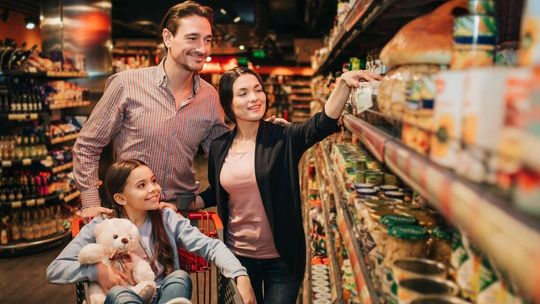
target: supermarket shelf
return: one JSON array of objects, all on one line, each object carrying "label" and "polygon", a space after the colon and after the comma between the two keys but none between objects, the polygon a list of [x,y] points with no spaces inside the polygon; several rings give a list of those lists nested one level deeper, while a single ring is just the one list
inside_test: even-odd
[{"label": "supermarket shelf", "polygon": [[295,109],[310,109],[310,105],[308,104],[296,104],[292,106],[294,110]]},{"label": "supermarket shelf", "polygon": [[3,207],[4,206],[9,206],[9,207],[14,209],[18,208],[27,207],[39,206],[58,200],[62,198],[62,194],[59,194],[55,193],[46,196],[40,197],[24,200],[19,200],[2,202]]},{"label": "supermarket shelf", "polygon": [[337,218],[337,224],[345,245],[355,276],[357,291],[361,298],[361,303],[366,304],[372,303],[376,304],[379,303],[379,298],[370,279],[367,263],[363,256],[362,246],[359,241],[360,236],[356,235],[352,219],[346,206],[344,206],[344,200],[337,186],[335,175],[331,166],[328,154],[325,147],[319,144],[317,146],[322,152],[323,159],[326,170],[329,183],[336,202]]},{"label": "supermarket shelf", "polygon": [[453,172],[434,163],[427,158],[410,149],[384,132],[352,115],[346,114],[344,118],[346,128],[358,136],[361,141],[379,158],[382,154],[382,161],[405,182],[426,198],[448,219],[469,234],[482,250],[495,260],[497,264],[507,271],[528,294],[534,297],[536,301],[540,301],[540,274],[538,270],[540,266],[540,223],[521,214],[512,209],[507,202],[476,185],[458,176]]},{"label": "supermarket shelf", "polygon": [[1,119],[6,119],[9,121],[24,121],[35,120],[39,119],[40,113],[34,112],[32,113],[1,113],[0,116]]},{"label": "supermarket shelf", "polygon": [[2,160],[1,163],[1,167],[4,168],[12,167],[25,166],[31,166],[35,164],[41,163],[41,161],[51,158],[48,156],[44,158],[24,158],[20,160]]},{"label": "supermarket shelf", "polygon": [[289,101],[296,101],[309,102],[313,100],[313,99],[310,95],[309,97],[297,96],[291,95],[289,99],[291,100]]},{"label": "supermarket shelf", "polygon": [[26,252],[34,252],[39,251],[58,246],[71,239],[71,229],[69,229],[63,233],[54,235],[46,238],[35,241],[25,242],[21,242],[10,245],[4,245],[0,246],[0,257],[5,257],[14,256],[21,253]]},{"label": "supermarket shelf", "polygon": [[47,72],[46,75],[47,77],[52,78],[86,78],[89,76],[87,72]]},{"label": "supermarket shelf", "polygon": [[340,59],[347,60],[346,56],[360,56],[370,49],[379,48],[383,47],[399,30],[405,24],[415,18],[431,11],[446,0],[411,0],[407,1],[385,0],[357,0],[351,9],[342,26],[329,48],[327,55],[320,62],[318,67],[316,68],[315,75],[320,75],[328,72],[332,67],[342,63]]},{"label": "supermarket shelf", "polygon": [[81,194],[78,190],[64,197],[63,198],[64,202],[68,203],[69,202],[79,197],[80,197]]},{"label": "supermarket shelf", "polygon": [[286,85],[296,87],[308,87],[310,86],[310,82],[300,81],[295,81],[291,82],[287,82]]},{"label": "supermarket shelf", "polygon": [[80,133],[74,133],[76,134],[72,134],[57,138],[51,140],[51,144],[57,144],[72,141],[77,139],[79,134]]},{"label": "supermarket shelf", "polygon": [[0,70],[0,76],[24,77],[45,78],[43,77],[54,78],[64,79],[67,78],[86,78],[89,76],[87,72],[29,72],[14,70]]},{"label": "supermarket shelf", "polygon": [[307,89],[296,89],[292,90],[292,94],[311,94],[311,89],[309,88],[305,88]]},{"label": "supermarket shelf", "polygon": [[74,163],[70,162],[68,163],[54,167],[52,169],[52,173],[55,174],[72,168]]},{"label": "supermarket shelf", "polygon": [[[342,295],[343,295],[342,287],[341,270],[338,264],[337,259],[337,254],[335,248],[335,242],[334,238],[330,229],[330,214],[327,202],[328,202],[327,195],[330,192],[326,191],[321,191],[323,189],[318,189],[320,190],[320,196],[322,199],[322,204],[323,214],[325,222],[324,227],[326,238],[326,245],[328,257],[330,261],[330,275],[333,281],[332,289],[332,294],[335,294],[336,296],[334,303],[342,303],[343,301]],[[315,163],[316,169],[317,182],[320,188],[323,184],[322,177],[323,172],[326,172],[326,175],[330,174],[326,171],[323,171],[320,164],[316,161]]]},{"label": "supermarket shelf", "polygon": [[306,236],[306,271],[303,282],[302,291],[302,303],[311,303],[312,301],[311,297],[312,293],[311,286],[311,263],[310,244],[310,240],[307,233],[311,230],[309,216],[309,205],[308,185],[307,176],[308,174],[305,166],[307,155],[304,155],[302,160],[300,163],[300,167],[299,171],[302,175],[300,188],[302,195],[302,208],[303,214],[302,216],[304,229]]},{"label": "supermarket shelf", "polygon": [[92,103],[89,101],[84,101],[80,102],[71,102],[63,104],[57,105],[52,105],[48,107],[52,110],[55,110],[69,108],[86,107],[90,105]]}]

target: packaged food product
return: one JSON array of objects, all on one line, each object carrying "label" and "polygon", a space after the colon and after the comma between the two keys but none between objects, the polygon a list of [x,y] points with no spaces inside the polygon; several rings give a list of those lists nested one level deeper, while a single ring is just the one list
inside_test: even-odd
[{"label": "packaged food product", "polygon": [[463,142],[466,144],[465,148],[458,153],[457,161],[455,169],[457,173],[477,182],[494,182],[495,176],[495,170],[488,151],[494,151],[496,150],[504,122],[504,114],[505,108],[504,93],[506,81],[510,68],[484,68],[472,69],[468,71],[467,85],[464,93],[463,116],[461,129]]},{"label": "packaged food product", "polygon": [[475,15],[494,15],[496,12],[495,5],[495,1],[491,0],[469,0],[468,5],[469,13]]},{"label": "packaged food product", "polygon": [[461,131],[461,124],[463,109],[463,93],[466,81],[466,72],[462,71],[443,71],[438,74],[436,79],[437,89],[433,123],[434,127],[434,132],[431,138],[430,156],[433,161],[443,166],[451,168],[456,164],[457,155],[460,149]]},{"label": "packaged food product", "polygon": [[453,231],[444,229],[440,227],[436,227],[432,232],[431,237],[431,241],[430,252],[429,257],[432,259],[442,263],[448,267],[449,267],[451,263],[452,247],[452,239]]},{"label": "packaged food product", "polygon": [[365,172],[365,179],[366,183],[369,183],[377,186],[383,184],[384,180],[384,173],[380,171],[376,171],[368,170],[366,171]]},{"label": "packaged food product", "polygon": [[522,19],[521,38],[520,42],[521,44],[519,55],[520,65],[525,66],[536,65],[540,63],[540,2],[536,0],[527,0],[526,3]]},{"label": "packaged food product", "polygon": [[497,35],[497,27],[496,18],[492,16],[482,15],[464,15],[456,18],[454,22],[454,45],[452,53],[451,69],[464,69],[474,67],[481,67],[493,65]]},{"label": "packaged food product", "polygon": [[387,215],[381,216],[380,223],[390,228],[391,227],[399,225],[414,225],[418,223],[418,221],[416,218],[409,216],[395,214],[391,214]]},{"label": "packaged food product", "polygon": [[425,259],[421,259],[412,258],[408,259],[403,259],[397,260],[393,263],[392,270],[394,278],[399,282],[399,281],[410,278],[423,277],[435,278],[442,279],[446,279],[447,274],[447,270],[444,264],[438,262],[433,260]]},{"label": "packaged food product", "polygon": [[411,304],[471,304],[471,303],[457,297],[447,296],[425,296],[427,297],[422,297],[418,299],[411,301]]},{"label": "packaged food product", "polygon": [[414,278],[410,279],[406,279],[399,282],[398,295],[398,300],[402,303],[409,303],[415,299],[419,299],[425,296],[431,295],[442,296],[454,296],[457,294],[458,288],[453,282],[439,279],[421,278]]},{"label": "packaged food product", "polygon": [[422,227],[414,225],[396,225],[388,228],[387,232],[388,234],[388,238],[382,249],[385,255],[385,259],[384,262],[385,266],[390,267],[395,260],[407,258],[422,258],[426,257],[427,251],[427,246],[426,241],[428,237],[427,231]]},{"label": "packaged food product", "polygon": [[397,176],[393,175],[395,174],[386,173],[384,175],[384,182],[387,186],[388,185],[398,186],[399,184],[397,177]]},{"label": "packaged food product", "polygon": [[384,196],[388,198],[403,200],[404,200],[405,196],[405,193],[400,191],[384,191]]}]

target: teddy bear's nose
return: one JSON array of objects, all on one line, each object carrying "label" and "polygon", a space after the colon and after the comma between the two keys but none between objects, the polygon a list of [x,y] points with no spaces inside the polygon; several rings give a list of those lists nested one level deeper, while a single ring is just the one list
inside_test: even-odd
[{"label": "teddy bear's nose", "polygon": [[125,244],[129,243],[129,240],[126,238],[122,238],[121,241],[124,245]]}]

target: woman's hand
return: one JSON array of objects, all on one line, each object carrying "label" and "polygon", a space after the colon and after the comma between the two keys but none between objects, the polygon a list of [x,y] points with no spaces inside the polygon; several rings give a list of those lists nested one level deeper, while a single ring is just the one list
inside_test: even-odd
[{"label": "woman's hand", "polygon": [[106,295],[110,289],[115,286],[125,286],[128,279],[125,274],[115,270],[108,266],[102,263],[96,263],[97,271],[97,282]]},{"label": "woman's hand", "polygon": [[236,278],[236,282],[239,292],[244,304],[256,304],[256,300],[255,295],[250,282],[249,277],[244,275],[245,276],[240,276]]},{"label": "woman's hand", "polygon": [[376,73],[370,72],[371,71],[360,70],[357,70],[353,71],[345,72],[345,73],[341,75],[340,79],[344,81],[348,87],[352,88],[356,88],[359,86],[359,82],[362,80],[369,81],[377,81],[382,79],[382,76]]}]

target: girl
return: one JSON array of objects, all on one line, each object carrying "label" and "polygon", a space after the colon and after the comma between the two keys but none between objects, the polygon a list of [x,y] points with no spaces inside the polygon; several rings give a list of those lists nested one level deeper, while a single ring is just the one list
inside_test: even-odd
[{"label": "girl", "polygon": [[267,108],[267,99],[260,76],[250,69],[238,67],[227,72],[220,78],[219,89],[220,101],[225,113],[236,125],[235,129],[214,140],[210,148],[208,174],[210,187],[191,208],[202,208],[202,200],[208,206],[217,205],[219,214],[224,223],[225,243],[247,269],[258,303],[294,303],[304,274],[306,250],[301,217],[301,206],[298,173],[298,162],[306,150],[337,130],[337,123],[352,88],[358,87],[360,79],[372,80],[381,79],[379,75],[364,71],[353,71],[345,73],[339,79],[335,89],[326,103],[323,111],[315,115],[307,122],[282,126],[262,121]]},{"label": "girl", "polygon": [[[189,220],[177,214],[171,208],[159,209],[161,187],[156,182],[156,178],[151,170],[143,162],[136,160],[124,160],[113,164],[108,170],[105,179],[106,200],[114,208],[114,216],[129,219],[138,227],[141,235],[140,253],[136,254],[148,260],[156,275],[156,284],[159,288],[153,303],[165,303],[172,299],[182,297],[191,299],[191,282],[189,274],[179,269],[178,254],[178,246],[193,251],[215,264],[225,277],[236,279],[240,293],[245,302],[254,303],[254,295],[245,269],[221,241],[207,237],[191,225]],[[48,267],[47,276],[50,283],[74,283],[80,281],[97,281],[107,295],[105,303],[142,303],[142,299],[128,288],[121,286],[126,284],[125,275],[114,270],[101,263],[94,265],[81,265],[76,258],[80,249],[89,243],[95,243],[93,233],[95,225],[104,219],[98,216],[82,228],[80,232]]]}]

